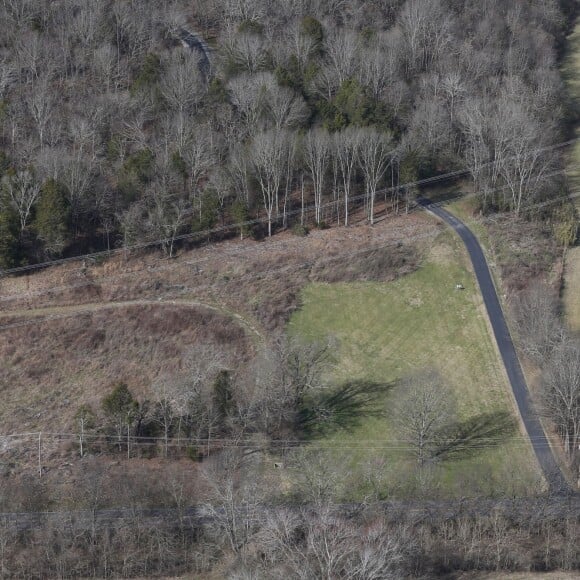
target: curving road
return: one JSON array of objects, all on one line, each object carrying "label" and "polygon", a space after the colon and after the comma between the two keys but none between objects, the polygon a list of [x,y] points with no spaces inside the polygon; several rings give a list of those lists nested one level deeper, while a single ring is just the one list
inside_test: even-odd
[{"label": "curving road", "polygon": [[211,72],[211,49],[203,39],[201,36],[188,30],[182,28],[177,31],[177,36],[185,46],[198,53],[200,59],[199,64],[201,72],[208,77]]},{"label": "curving road", "polygon": [[540,466],[543,471],[551,492],[557,494],[571,493],[572,489],[566,480],[556,460],[543,428],[533,408],[528,387],[513,343],[483,251],[475,236],[467,226],[454,216],[429,200],[422,198],[418,200],[419,205],[441,219],[454,229],[465,244],[474,268],[495,337],[512,389],[522,420]]}]

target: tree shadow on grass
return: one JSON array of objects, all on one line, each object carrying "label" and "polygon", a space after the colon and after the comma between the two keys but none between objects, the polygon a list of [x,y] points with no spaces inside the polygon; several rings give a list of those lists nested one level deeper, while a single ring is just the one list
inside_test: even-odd
[{"label": "tree shadow on grass", "polygon": [[440,442],[434,454],[434,459],[441,461],[446,460],[460,460],[471,456],[482,450],[499,446],[506,442],[517,430],[517,423],[508,412],[495,412],[493,413],[484,413],[463,421],[453,423],[440,431],[438,435]]},{"label": "tree shadow on grass", "polygon": [[322,391],[310,396],[304,403],[297,416],[296,426],[298,432],[309,438],[322,437],[339,430],[352,430],[360,425],[365,418],[381,416],[383,410],[378,404],[393,385],[377,383],[369,381],[349,381],[332,390]]}]

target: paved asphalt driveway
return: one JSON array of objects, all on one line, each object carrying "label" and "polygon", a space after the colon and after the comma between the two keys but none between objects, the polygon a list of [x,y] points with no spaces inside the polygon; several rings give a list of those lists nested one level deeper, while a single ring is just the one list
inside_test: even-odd
[{"label": "paved asphalt driveway", "polygon": [[531,402],[528,388],[497,294],[486,260],[480,245],[473,233],[465,224],[445,210],[428,200],[420,198],[418,203],[452,227],[462,239],[469,253],[483,297],[492,327],[523,422],[539,463],[549,484],[551,493],[562,494],[572,492],[555,458],[544,431]]}]

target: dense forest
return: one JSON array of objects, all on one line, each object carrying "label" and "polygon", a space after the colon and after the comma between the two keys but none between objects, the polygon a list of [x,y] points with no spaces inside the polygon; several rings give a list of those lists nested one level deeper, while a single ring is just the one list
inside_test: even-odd
[{"label": "dense forest", "polygon": [[[551,147],[564,139],[565,102],[557,61],[572,3],[554,0],[507,1],[499,0],[292,0],[125,0],[2,0],[0,8],[0,267],[5,269],[58,257],[158,240],[170,255],[178,236],[258,219],[259,226],[238,228],[238,234],[264,235],[292,225],[291,214],[314,222],[348,224],[350,210],[363,208],[370,223],[378,211],[405,209],[416,192],[407,184],[448,171],[467,170],[484,211],[509,210],[524,214],[533,203],[566,193],[558,150]],[[567,211],[558,211],[559,220],[570,219]],[[312,214],[300,215],[303,207],[314,207]]]},{"label": "dense forest", "polygon": [[[76,514],[49,514],[19,529],[15,522],[7,521],[0,525],[0,574],[6,578],[224,578],[239,580],[346,578],[354,580],[386,580],[446,577],[491,578],[510,577],[498,570],[523,571],[515,578],[536,577],[531,571],[566,570],[555,577],[564,579],[573,578],[579,564],[577,507],[570,509],[563,503],[550,501],[491,508],[442,510],[405,506],[373,505],[346,515],[319,504],[303,509],[263,507],[249,491],[221,496],[220,510],[206,518],[194,517],[179,504],[163,516],[152,517],[137,507],[144,500],[142,480],[126,481],[119,479],[116,492],[131,498],[133,507],[120,518],[95,522],[91,508]],[[94,505],[108,491],[98,482],[86,502]],[[171,491],[155,489],[154,493],[171,501]],[[227,482],[220,482],[221,490],[227,491]]]}]

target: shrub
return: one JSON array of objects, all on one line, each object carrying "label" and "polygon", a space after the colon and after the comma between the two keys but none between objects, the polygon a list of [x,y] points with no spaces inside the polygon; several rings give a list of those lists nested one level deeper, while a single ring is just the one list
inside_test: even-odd
[{"label": "shrub", "polygon": [[159,81],[161,70],[161,61],[159,56],[154,53],[149,53],[145,58],[142,66],[131,88],[131,92],[135,93],[140,90],[154,86]]},{"label": "shrub", "polygon": [[292,233],[297,236],[302,237],[306,237],[309,233],[309,228],[305,225],[298,223],[296,223],[292,228]]},{"label": "shrub", "polygon": [[560,246],[565,247],[573,246],[576,241],[578,233],[578,218],[574,206],[570,203],[569,203],[557,209],[552,216],[553,220],[552,225],[555,240]]},{"label": "shrub", "polygon": [[262,24],[254,20],[246,19],[241,22],[238,26],[238,32],[243,33],[257,34],[258,35],[263,33],[264,28]]},{"label": "shrub", "polygon": [[253,240],[258,241],[263,240],[266,236],[266,230],[263,223],[257,223],[252,226],[250,235]]},{"label": "shrub", "polygon": [[189,445],[186,449],[186,454],[189,459],[193,461],[197,462],[201,461],[202,457],[202,454],[197,446]]},{"label": "shrub", "polygon": [[324,30],[322,25],[320,21],[315,18],[311,16],[307,16],[302,19],[301,26],[301,31],[307,36],[314,40],[318,48],[322,45],[324,38]]}]

